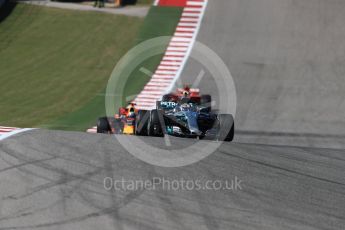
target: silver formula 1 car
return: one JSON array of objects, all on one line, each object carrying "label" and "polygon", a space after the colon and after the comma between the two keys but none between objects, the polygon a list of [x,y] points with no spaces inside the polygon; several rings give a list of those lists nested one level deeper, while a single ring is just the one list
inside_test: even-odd
[{"label": "silver formula 1 car", "polygon": [[161,101],[158,101],[156,109],[149,111],[139,110],[136,117],[135,128],[135,135],[163,136],[166,134],[182,137],[191,137],[205,139],[232,141],[234,137],[234,120],[232,114],[218,114],[213,112],[211,108],[211,95],[199,95],[199,90],[186,87],[183,89],[178,89],[176,93],[164,95]]}]

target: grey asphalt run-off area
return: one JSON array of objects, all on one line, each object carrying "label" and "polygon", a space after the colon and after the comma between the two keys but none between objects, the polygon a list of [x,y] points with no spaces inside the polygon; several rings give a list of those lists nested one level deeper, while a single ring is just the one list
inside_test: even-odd
[{"label": "grey asphalt run-off area", "polygon": [[[237,89],[236,140],[232,143],[224,143],[211,155],[192,165],[176,168],[165,168],[144,163],[127,152],[114,136],[60,131],[35,130],[19,134],[0,142],[0,230],[20,229],[75,230],[119,230],[132,229],[153,230],[266,229],[343,229],[345,225],[345,186],[344,115],[344,72],[345,46],[343,42],[345,35],[345,1],[336,0],[216,0],[209,2],[198,40],[213,49],[225,62],[232,74]],[[155,189],[139,188],[132,190],[106,189],[103,182],[106,177],[115,180],[138,180],[154,182],[162,178],[169,180],[232,181],[241,180],[240,188],[213,190],[166,189],[160,184]],[[183,82],[193,82],[203,68],[196,62],[190,59],[182,75]],[[199,85],[202,91],[211,94],[217,100],[216,86],[207,70]],[[184,148],[197,140],[170,137],[171,148]],[[152,146],[164,146],[164,138],[139,137]]]}]

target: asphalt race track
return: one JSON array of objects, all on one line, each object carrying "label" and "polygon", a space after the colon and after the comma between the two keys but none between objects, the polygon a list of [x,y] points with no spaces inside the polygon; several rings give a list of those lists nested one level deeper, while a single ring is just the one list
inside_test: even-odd
[{"label": "asphalt race track", "polygon": [[[238,103],[236,122],[239,131],[236,142],[223,144],[215,153],[197,163],[179,168],[163,168],[147,164],[130,155],[113,136],[71,132],[36,130],[22,133],[0,142],[0,230],[35,229],[60,230],[115,230],[137,229],[146,230],[162,229],[166,230],[271,229],[343,229],[345,225],[345,198],[344,111],[344,68],[345,2],[338,0],[236,0],[215,0],[209,2],[203,25],[198,39],[217,52],[228,66],[236,83]],[[123,191],[105,189],[103,182],[106,177],[118,179],[154,181],[158,178],[196,180],[241,180],[241,189],[225,190],[169,190],[158,187],[154,190],[142,189]],[[182,76],[183,81],[193,81],[200,71],[200,64],[190,61]],[[171,137],[172,148],[182,148],[191,144],[194,140]],[[200,88],[212,94],[216,92],[214,83],[206,77],[200,81]],[[142,137],[149,145],[164,146],[164,139]]]},{"label": "asphalt race track", "polygon": [[[128,154],[112,136],[36,130],[20,134],[15,138],[8,139],[0,143],[1,169],[1,230],[10,229],[81,229],[92,230],[100,228],[104,230],[113,229],[288,229],[341,229],[345,224],[345,193],[345,158],[343,151],[335,150],[241,144],[225,144],[213,155],[195,164],[181,168],[161,168],[146,164]],[[105,177],[149,180],[154,178],[220,180],[230,180],[237,177],[242,181],[241,190],[199,191],[176,191],[159,189],[154,190],[118,191],[107,191],[102,184]],[[146,138],[148,142],[154,144],[164,139]],[[181,145],[191,140],[177,139]]]},{"label": "asphalt race track", "polygon": [[[254,143],[292,145],[345,149],[345,83],[344,79],[345,69],[345,45],[343,41],[345,34],[345,13],[345,2],[340,0],[297,0],[215,0],[209,2],[199,35],[198,40],[206,45],[218,54],[228,67],[235,82],[237,94],[237,112],[236,116],[237,136],[237,141],[248,143]],[[182,75],[183,83],[193,83],[201,70],[207,70],[191,59]],[[218,91],[210,74],[206,73],[199,85],[202,91],[217,96]]]}]

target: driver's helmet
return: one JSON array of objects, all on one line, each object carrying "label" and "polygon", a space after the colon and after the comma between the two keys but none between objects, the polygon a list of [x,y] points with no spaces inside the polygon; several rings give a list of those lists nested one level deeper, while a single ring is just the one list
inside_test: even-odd
[{"label": "driver's helmet", "polygon": [[135,111],[134,106],[133,108],[132,106],[128,108],[128,112],[127,116],[130,118],[136,117],[135,116]]},{"label": "driver's helmet", "polygon": [[129,118],[134,118],[135,116],[135,104],[133,103],[129,103],[129,104],[126,109],[127,109],[127,114],[125,115]]},{"label": "driver's helmet", "polygon": [[190,92],[186,90],[183,91],[183,96],[184,98],[188,98],[190,94]]},{"label": "driver's helmet", "polygon": [[186,111],[190,109],[191,107],[191,105],[186,103],[182,104],[180,108],[181,108],[182,111]]},{"label": "driver's helmet", "polygon": [[182,97],[187,98],[191,97],[190,96],[190,87],[187,85],[185,85],[183,89],[182,96]]}]

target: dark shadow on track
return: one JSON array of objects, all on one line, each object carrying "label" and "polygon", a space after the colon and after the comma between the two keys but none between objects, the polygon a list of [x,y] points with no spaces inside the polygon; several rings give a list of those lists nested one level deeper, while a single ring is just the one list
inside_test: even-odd
[{"label": "dark shadow on track", "polygon": [[121,5],[124,6],[129,5],[133,5],[137,4],[137,0],[125,0],[127,1],[122,1]]},{"label": "dark shadow on track", "polygon": [[0,23],[8,17],[12,12],[13,11],[17,4],[16,2],[7,0],[7,2],[6,0],[2,7],[0,7]]}]

